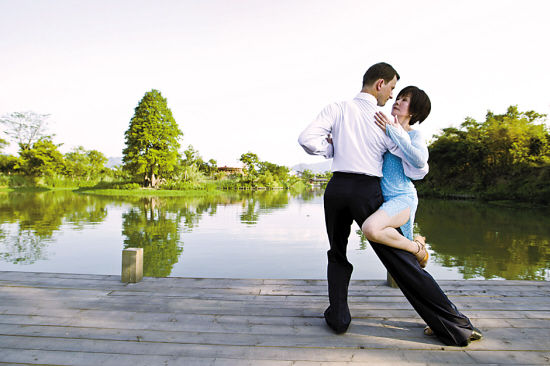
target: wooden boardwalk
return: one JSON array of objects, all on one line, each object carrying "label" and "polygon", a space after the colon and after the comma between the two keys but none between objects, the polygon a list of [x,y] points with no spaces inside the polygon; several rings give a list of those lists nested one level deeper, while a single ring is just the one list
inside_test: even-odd
[{"label": "wooden boardwalk", "polygon": [[424,324],[398,290],[386,286],[384,281],[353,281],[350,290],[350,302],[353,318],[352,325],[346,335],[334,335],[325,325],[321,314],[327,305],[326,280],[259,280],[168,278],[146,278],[138,284],[122,284],[119,276],[8,272],[0,272],[0,364],[79,365],[278,365],[437,365],[441,364],[464,365],[531,365],[550,364],[550,282],[518,281],[439,281],[443,288],[462,311],[484,332],[485,338],[465,348],[443,346],[437,339],[422,335]]}]

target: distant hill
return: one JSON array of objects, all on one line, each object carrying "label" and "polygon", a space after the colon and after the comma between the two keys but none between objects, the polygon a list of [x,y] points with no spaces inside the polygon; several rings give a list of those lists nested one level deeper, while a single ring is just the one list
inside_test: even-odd
[{"label": "distant hill", "polygon": [[306,169],[311,171],[314,173],[323,173],[331,170],[332,160],[333,159],[331,159],[317,163],[313,163],[309,164],[303,163],[298,164],[291,167],[292,170],[297,172],[306,170]]},{"label": "distant hill", "polygon": [[118,165],[118,166],[122,165],[122,157],[109,157],[107,162],[106,165],[107,168],[113,168],[113,167]]}]

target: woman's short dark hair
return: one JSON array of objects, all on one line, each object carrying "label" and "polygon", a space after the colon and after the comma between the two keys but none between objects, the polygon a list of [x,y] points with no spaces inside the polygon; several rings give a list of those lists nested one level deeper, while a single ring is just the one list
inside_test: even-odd
[{"label": "woman's short dark hair", "polygon": [[427,94],[422,90],[415,86],[407,86],[401,90],[398,94],[396,99],[408,96],[410,100],[409,103],[409,113],[411,114],[411,118],[409,122],[409,126],[417,122],[420,123],[424,121],[428,116],[431,110],[431,103],[429,98]]},{"label": "woman's short dark hair", "polygon": [[375,82],[380,79],[382,79],[387,83],[391,81],[395,76],[399,81],[400,76],[392,66],[386,63],[382,62],[373,65],[367,70],[363,77],[363,87],[372,85]]}]

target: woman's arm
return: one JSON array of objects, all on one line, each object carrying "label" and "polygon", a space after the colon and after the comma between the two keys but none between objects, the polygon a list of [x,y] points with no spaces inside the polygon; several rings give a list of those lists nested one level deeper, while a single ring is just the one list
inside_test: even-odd
[{"label": "woman's arm", "polygon": [[412,138],[402,127],[395,127],[391,125],[386,125],[386,133],[399,148],[402,152],[406,160],[415,168],[421,168],[427,164],[429,153],[428,155],[428,150],[419,133],[415,132]]},{"label": "woman's arm", "polygon": [[397,149],[391,149],[390,152],[402,159],[405,175],[414,180],[422,179],[429,172],[428,159],[428,149],[419,131],[415,131],[410,134],[405,131],[398,122],[389,120],[382,112],[378,112],[375,116],[376,123],[396,145]]}]

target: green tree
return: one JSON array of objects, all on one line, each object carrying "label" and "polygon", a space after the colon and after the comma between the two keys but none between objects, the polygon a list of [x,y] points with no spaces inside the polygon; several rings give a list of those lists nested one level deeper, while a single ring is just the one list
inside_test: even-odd
[{"label": "green tree", "polygon": [[259,162],[259,159],[257,155],[251,152],[247,152],[249,153],[242,154],[239,160],[245,165],[245,169],[248,175],[249,174],[256,174],[257,172],[257,166]]},{"label": "green tree", "polygon": [[63,172],[65,168],[65,164],[62,153],[58,150],[59,145],[54,144],[49,138],[42,138],[33,143],[32,147],[28,149],[22,145],[19,155],[19,166],[15,167],[26,175],[35,177],[46,176],[52,176],[57,173]]},{"label": "green tree", "polygon": [[194,149],[193,145],[188,145],[188,147],[184,152],[184,156],[185,156],[182,160],[182,164],[185,166],[197,165],[203,162],[203,160],[198,151]]},{"label": "green tree", "polygon": [[544,182],[550,174],[550,134],[544,122],[546,116],[532,111],[522,112],[515,106],[510,106],[504,114],[495,114],[488,110],[484,123],[467,117],[459,128],[445,128],[429,146],[430,156],[430,173],[425,180],[418,183],[419,192],[423,193],[448,191],[474,193],[488,198],[529,199],[550,201],[548,194],[550,190]]},{"label": "green tree", "polygon": [[18,169],[20,165],[20,160],[19,158],[12,155],[5,155],[1,154],[0,157],[0,172],[3,173],[10,174],[15,173]]},{"label": "green tree", "polygon": [[95,178],[101,175],[106,172],[107,167],[106,169],[105,165],[108,161],[107,157],[104,154],[97,150],[87,150],[86,154],[89,161],[89,173],[91,178]]},{"label": "green tree", "polygon": [[161,178],[166,178],[173,174],[179,158],[178,150],[180,146],[179,141],[182,134],[165,99],[158,90],[151,90],[145,94],[136,108],[128,129],[125,133],[126,147],[123,151],[123,158],[124,168],[135,177],[143,179],[144,185],[156,187],[159,183]]},{"label": "green tree", "polygon": [[207,174],[210,176],[214,175],[217,171],[217,161],[214,159],[209,159],[209,160],[206,164],[205,162],[206,170]]},{"label": "green tree", "polygon": [[260,174],[264,174],[268,172],[277,179],[281,181],[285,181],[288,177],[290,169],[289,168],[285,166],[281,166],[267,161],[263,161],[258,164],[259,166],[259,172]]},{"label": "green tree", "polygon": [[315,176],[315,175],[311,170],[307,169],[305,169],[305,170],[301,172],[301,178],[305,181],[309,181],[309,180],[314,178]]},{"label": "green tree", "polygon": [[70,152],[64,155],[66,163],[66,171],[67,175],[73,178],[84,178],[88,176],[88,172],[87,168],[89,164],[89,160],[83,147],[79,146],[80,147],[75,148]]},{"label": "green tree", "polygon": [[108,160],[102,153],[96,150],[86,150],[81,146],[75,148],[70,152],[65,154],[66,169],[67,175],[68,175],[74,178],[91,179],[97,178],[106,171],[105,165]]},{"label": "green tree", "polygon": [[12,140],[19,144],[20,150],[29,150],[35,142],[43,138],[52,138],[46,134],[48,114],[39,114],[32,111],[26,111],[24,112],[14,112],[0,117],[0,123],[4,125],[6,129],[5,132]]},{"label": "green tree", "polygon": [[431,169],[438,174],[443,174],[445,179],[454,180],[458,177],[464,180],[474,181],[478,185],[485,185],[495,178],[507,173],[512,173],[519,168],[532,165],[549,164],[550,160],[549,134],[545,125],[541,123],[545,116],[532,111],[524,112],[518,111],[517,106],[510,106],[505,114],[497,115],[488,110],[485,122],[480,123],[470,118],[466,118],[459,128],[446,128],[430,146],[430,164],[438,169]]},{"label": "green tree", "polygon": [[258,166],[259,160],[257,155],[251,152],[247,152],[249,153],[242,154],[239,160],[246,166],[244,170],[245,174],[242,178],[242,183],[254,187],[258,179]]}]

